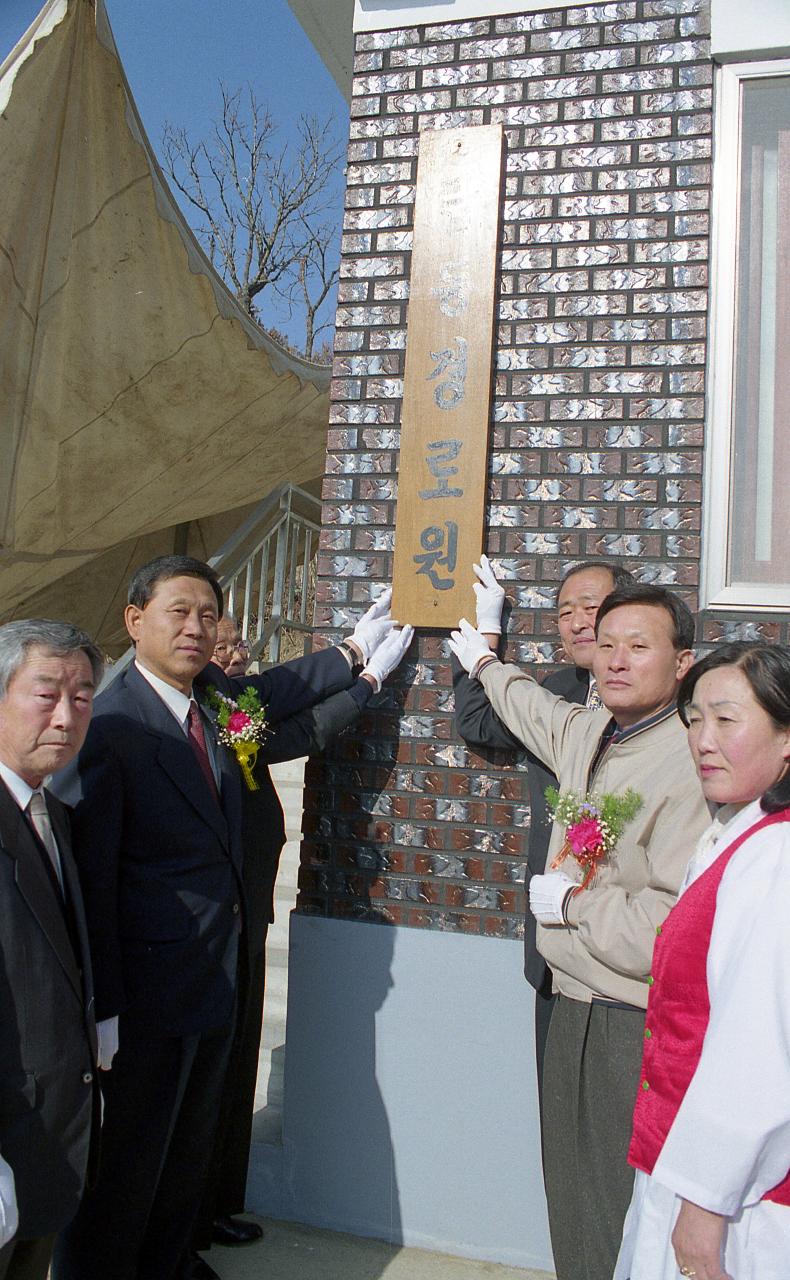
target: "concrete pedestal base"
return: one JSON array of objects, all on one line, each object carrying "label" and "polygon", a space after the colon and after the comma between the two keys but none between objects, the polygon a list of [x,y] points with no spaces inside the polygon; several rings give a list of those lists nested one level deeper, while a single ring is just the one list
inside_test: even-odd
[{"label": "concrete pedestal base", "polygon": [[552,1270],[542,1183],[534,1060],[532,992],[522,977],[522,947],[515,942],[292,915],[291,920],[283,1145],[254,1145],[247,1201],[252,1211],[416,1247],[518,1266]]}]

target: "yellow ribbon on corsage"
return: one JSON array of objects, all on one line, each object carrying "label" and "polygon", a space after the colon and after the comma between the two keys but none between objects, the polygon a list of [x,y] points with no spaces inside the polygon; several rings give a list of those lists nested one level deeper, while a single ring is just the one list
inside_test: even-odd
[{"label": "yellow ribbon on corsage", "polygon": [[259,785],[252,772],[255,766],[260,745],[256,742],[238,741],[233,744],[233,748],[247,786],[250,791],[255,791],[259,789]]},{"label": "yellow ribbon on corsage", "polygon": [[249,685],[239,694],[237,700],[221,694],[212,685],[207,689],[208,703],[217,711],[218,740],[223,746],[232,749],[242,772],[248,791],[256,791],[260,789],[253,773],[261,743],[269,731],[266,721],[266,711],[261,705],[258,693],[253,685]]}]

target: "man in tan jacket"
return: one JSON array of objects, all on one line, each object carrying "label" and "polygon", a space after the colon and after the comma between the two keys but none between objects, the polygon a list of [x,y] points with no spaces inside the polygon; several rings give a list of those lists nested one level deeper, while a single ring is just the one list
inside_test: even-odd
[{"label": "man in tan jacket", "polygon": [[529,905],[538,922],[538,947],[553,972],[558,999],[546,1049],[543,1108],[545,1176],[557,1280],[611,1280],[634,1175],[625,1161],[639,1071],[654,936],[674,903],[691,851],[710,819],[675,706],[678,684],[693,661],[694,619],[679,597],[662,588],[636,584],[613,591],[600,606],[596,622],[597,644],[593,670],[605,709],[592,713],[549,692],[519,667],[499,663],[484,637],[463,619],[450,646],[471,676],[479,680],[500,720],[558,777],[561,791],[621,795],[630,788],[641,796],[641,806],[587,888],[579,888],[585,872],[571,855],[551,867],[565,840],[565,828],[554,822],[545,875],[532,877]]}]

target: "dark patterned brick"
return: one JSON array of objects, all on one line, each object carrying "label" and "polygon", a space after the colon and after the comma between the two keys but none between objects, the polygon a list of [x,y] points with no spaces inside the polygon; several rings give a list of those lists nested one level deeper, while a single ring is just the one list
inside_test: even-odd
[{"label": "dark patterned brick", "polygon": [[[547,667],[557,658],[555,587],[567,563],[581,555],[614,555],[645,580],[673,585],[693,604],[699,579],[705,381],[712,71],[707,42],[708,7],[697,0],[612,0],[603,3],[360,34],[357,39],[343,261],[316,601],[319,646],[345,635],[391,568],[418,131],[501,121],[507,134],[495,386],[492,408],[487,545],[513,601],[508,658]],[[513,753],[476,754],[455,737],[446,636],[425,631],[375,706],[308,771],[300,911],[511,939],[523,936],[523,877],[530,830],[524,770]],[[783,636],[779,624],[705,618],[701,627],[705,644],[738,635]]]}]

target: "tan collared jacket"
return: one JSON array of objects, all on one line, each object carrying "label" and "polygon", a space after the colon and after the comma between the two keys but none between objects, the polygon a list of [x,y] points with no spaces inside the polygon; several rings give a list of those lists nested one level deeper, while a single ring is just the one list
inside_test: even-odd
[{"label": "tan collared jacket", "polygon": [[[567,925],[538,926],[538,948],[553,972],[555,990],[570,998],[588,1003],[594,995],[645,1007],[655,932],[673,906],[690,856],[710,817],[688,748],[686,731],[676,711],[608,746],[590,777],[590,769],[602,734],[610,718],[606,710],[590,712],[549,692],[518,667],[490,662],[481,673],[480,681],[498,716],[517,737],[557,775],[562,790],[621,794],[631,787],[642,796],[642,808],[623,833],[615,851],[599,868],[593,884],[570,900]],[[555,823],[550,840],[547,870],[564,841],[564,828]],[[580,882],[584,873],[571,855],[564,859],[559,869]]]}]

